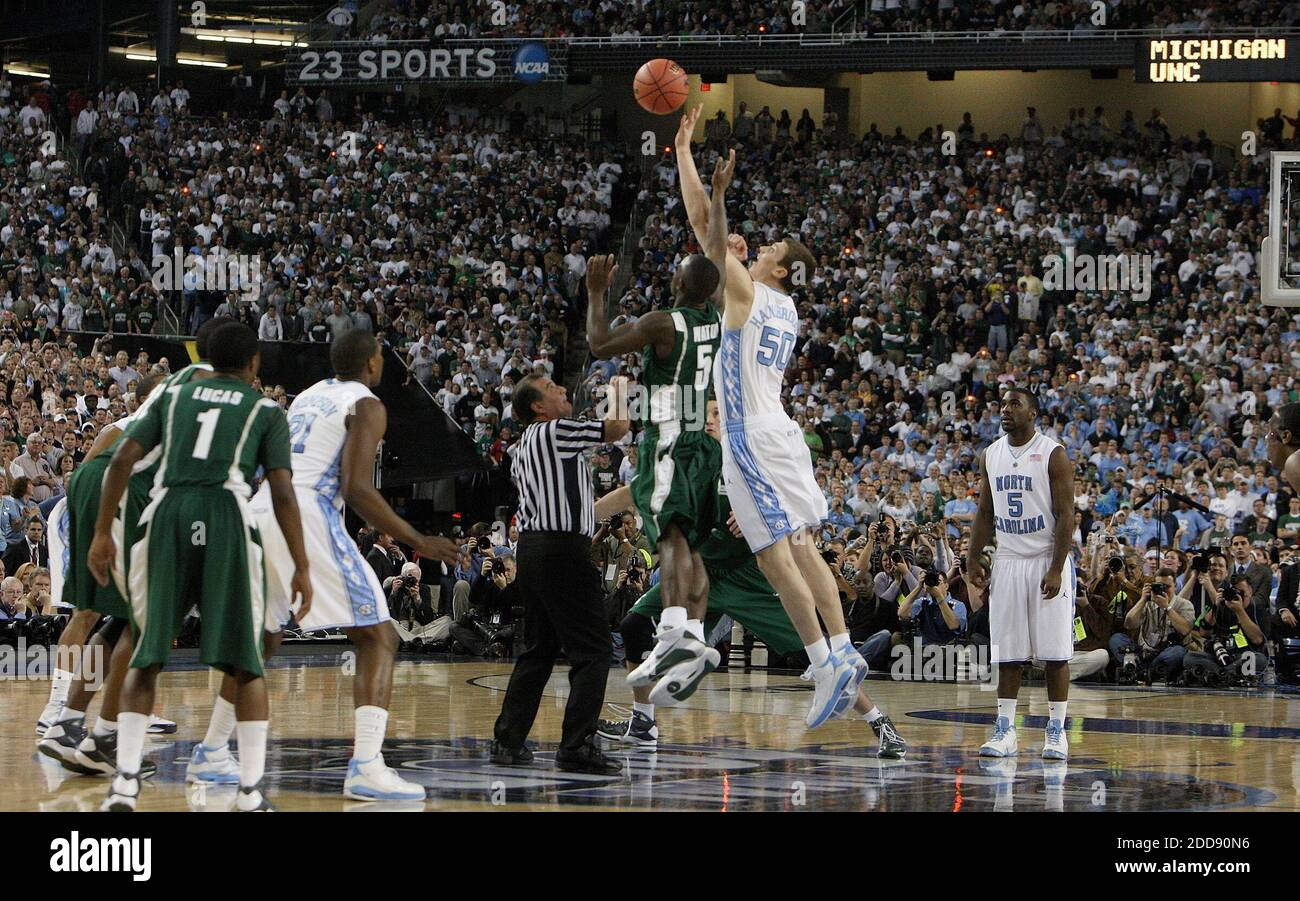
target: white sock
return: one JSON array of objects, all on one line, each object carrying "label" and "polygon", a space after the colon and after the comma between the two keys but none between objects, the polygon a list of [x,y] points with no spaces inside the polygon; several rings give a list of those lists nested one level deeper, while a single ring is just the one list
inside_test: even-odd
[{"label": "white sock", "polygon": [[679,628],[685,628],[688,621],[687,611],[685,607],[667,607],[662,610],[660,621],[660,626],[663,630]]},{"label": "white sock", "polygon": [[873,706],[871,710],[862,717],[871,724],[882,718],[883,715],[877,706]]},{"label": "white sock", "polygon": [[819,667],[826,663],[829,659],[830,651],[829,647],[824,639],[819,639],[813,643],[805,646],[805,650],[813,666]]},{"label": "white sock", "polygon": [[829,636],[829,645],[834,653],[841,654],[846,650],[854,650],[848,631]]},{"label": "white sock", "polygon": [[118,773],[137,774],[140,768],[149,715],[123,711],[119,716],[119,733],[116,764]]},{"label": "white sock", "polygon": [[698,619],[687,619],[686,626],[687,633],[691,635],[701,642],[705,640],[702,621]]},{"label": "white sock", "polygon": [[639,713],[654,721],[655,704],[634,702],[633,707],[634,712]]},{"label": "white sock", "polygon": [[73,710],[65,707],[61,716],[60,717],[60,721],[74,720],[83,720],[85,717],[85,711],[81,710]]},{"label": "white sock", "polygon": [[1066,715],[1067,701],[1053,702],[1049,701],[1048,705],[1049,713],[1049,720],[1059,720],[1063,725]]},{"label": "white sock", "polygon": [[74,672],[56,668],[52,671],[50,692],[47,706],[64,705],[72,683],[75,677]]},{"label": "white sock", "polygon": [[353,758],[362,762],[374,759],[380,752],[385,735],[389,712],[382,707],[367,705],[355,708],[355,740]]},{"label": "white sock", "polygon": [[238,737],[240,765],[240,787],[251,788],[263,779],[266,753],[266,744],[269,724],[267,720],[260,721],[242,721],[237,723],[236,728]]},{"label": "white sock", "polygon": [[107,720],[101,716],[96,722],[91,733],[96,736],[104,736],[113,734],[117,732],[119,727],[117,721]]},{"label": "white sock", "polygon": [[215,751],[223,749],[228,746],[230,738],[236,727],[236,717],[234,704],[218,696],[215,702],[209,725],[202,744],[206,749]]},{"label": "white sock", "polygon": [[1005,699],[999,698],[997,702],[998,718],[1006,718],[1014,728],[1014,724],[1017,702],[1017,698]]}]

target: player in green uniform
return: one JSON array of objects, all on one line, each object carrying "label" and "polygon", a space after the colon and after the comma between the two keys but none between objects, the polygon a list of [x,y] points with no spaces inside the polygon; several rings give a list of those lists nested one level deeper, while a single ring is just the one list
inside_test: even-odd
[{"label": "player in green uniform", "polygon": [[132,467],[152,449],[161,446],[161,460],[150,502],[140,519],[145,533],[131,549],[130,595],[137,640],[123,692],[116,774],[103,810],[133,811],[140,791],[139,771],[147,713],[152,707],[156,680],[190,605],[197,604],[203,619],[200,660],[235,677],[237,727],[241,750],[238,810],[271,810],[262,790],[268,720],[265,681],[263,677],[264,577],[259,545],[246,504],[256,468],[264,468],[278,521],[296,567],[291,586],[304,611],[310,606],[311,589],[298,509],[291,484],[288,426],[282,409],[251,387],[260,363],[257,337],[248,327],[231,323],[211,336],[212,377],[166,388],[144,416],[131,424],[109,467],[89,558],[89,568],[101,586],[107,583],[115,548],[111,530],[114,510],[127,487]]},{"label": "player in green uniform", "polygon": [[[803,649],[804,645],[775,591],[759,569],[758,563],[735,522],[724,488],[719,487],[707,537],[698,550],[707,569],[709,585],[706,633],[711,632],[723,615],[728,615],[755,634],[768,648],[784,656]],[[630,719],[614,721],[601,720],[597,731],[604,739],[649,747],[657,746],[658,732],[651,695],[643,688],[634,688],[634,707]],[[627,653],[626,667],[630,670],[649,648],[652,621],[662,614],[660,585],[655,585],[631,609],[620,627]],[[851,704],[869,722],[878,740],[878,757],[902,758],[907,747],[891,720],[880,712],[861,686],[842,700],[836,714],[843,714]],[[628,489],[622,488],[605,497],[598,506],[598,515],[610,514],[628,505]],[[708,440],[718,442],[720,427],[716,401],[709,401],[707,427]]]},{"label": "player in green uniform", "polygon": [[720,344],[721,322],[714,301],[720,279],[717,267],[700,253],[680,262],[670,284],[675,306],[653,312],[610,330],[604,295],[617,270],[612,257],[593,257],[587,271],[589,303],[586,327],[593,355],[601,359],[638,351],[642,352],[641,436],[631,493],[649,541],[658,551],[661,566],[663,614],[655,648],[648,658],[627,676],[630,686],[647,686],[659,680],[651,694],[660,705],[683,702],[721,661],[717,651],[707,646],[701,616],[709,590],[706,569],[696,549],[707,538],[713,491],[721,471],[721,447],[704,433],[705,408],[712,384],[713,360]]},{"label": "player in green uniform", "polygon": [[[157,448],[134,467],[124,503],[114,525],[118,553],[109,585],[99,586],[87,568],[88,552],[99,507],[103,478],[129,421],[144,414],[161,389],[211,375],[212,367],[206,362],[209,340],[218,328],[234,321],[225,316],[207,321],[196,333],[195,342],[199,361],[165,377],[145,376],[136,392],[141,404],[133,415],[100,431],[92,448],[69,482],[66,519],[53,527],[63,530],[65,559],[61,598],[72,602],[79,610],[74,616],[110,617],[94,635],[88,647],[105,646],[109,654],[107,672],[93,675],[103,679],[101,711],[93,729],[88,734],[83,719],[93,692],[88,673],[79,673],[65,694],[66,704],[55,727],[47,731],[37,749],[61,762],[68,770],[84,775],[112,775],[116,768],[117,726],[121,688],[135,643],[130,627],[130,604],[123,594],[128,576],[125,551],[138,539],[140,516],[148,502],[161,455]],[[234,679],[225,676],[217,706],[228,700],[231,723],[225,737],[233,730]],[[175,732],[176,724],[151,715],[149,732]],[[267,635],[267,655],[273,652],[278,636]],[[141,772],[150,775],[155,766],[145,761]],[[234,770],[232,761],[224,769]]]},{"label": "player in green uniform", "polygon": [[[80,667],[65,694],[55,722],[44,733],[37,750],[53,758],[72,771],[92,775],[98,770],[78,761],[78,748],[89,739],[83,721],[98,682],[104,680],[104,700],[96,732],[109,742],[115,729],[116,705],[131,646],[130,637],[125,635],[130,621],[130,608],[114,581],[104,587],[97,584],[86,569],[86,558],[98,509],[102,481],[127,419],[103,428],[88,454],[68,481],[65,507],[51,512],[51,528],[61,539],[63,560],[51,560],[53,566],[61,568],[62,581],[58,599],[77,608],[72,618],[85,617],[99,625],[84,647],[83,661],[108,654],[107,673],[100,672],[94,667]],[[161,378],[150,374],[142,379],[136,392],[142,408]],[[143,504],[133,511],[128,510],[127,517],[138,515]],[[64,633],[74,628],[71,620]],[[86,748],[94,753],[93,741]]]}]

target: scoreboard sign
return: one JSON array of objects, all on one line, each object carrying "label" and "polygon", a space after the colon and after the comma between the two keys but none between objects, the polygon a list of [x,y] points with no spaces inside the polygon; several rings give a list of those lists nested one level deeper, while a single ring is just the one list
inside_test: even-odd
[{"label": "scoreboard sign", "polygon": [[1253,82],[1278,81],[1300,81],[1300,41],[1283,38],[1206,38],[1143,39],[1137,42],[1138,56],[1135,66],[1136,81],[1144,83]]}]

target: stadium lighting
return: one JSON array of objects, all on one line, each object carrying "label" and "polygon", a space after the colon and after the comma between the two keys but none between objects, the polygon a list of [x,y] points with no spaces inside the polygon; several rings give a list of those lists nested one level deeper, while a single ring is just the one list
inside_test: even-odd
[{"label": "stadium lighting", "polygon": [[21,76],[48,79],[51,75],[47,72],[41,72],[21,66],[8,65],[3,68],[11,74]]}]

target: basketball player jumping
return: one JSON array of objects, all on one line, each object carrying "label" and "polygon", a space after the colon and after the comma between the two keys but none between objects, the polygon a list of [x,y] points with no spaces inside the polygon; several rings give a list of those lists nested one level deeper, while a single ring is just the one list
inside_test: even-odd
[{"label": "basketball player jumping", "polygon": [[[765,579],[734,518],[724,484],[718,484],[710,529],[698,552],[708,571],[708,594],[704,626],[706,634],[710,634],[724,614],[754,633],[769,649],[786,656],[800,649],[803,643],[790,622],[777,593]],[[649,749],[657,747],[658,729],[655,719],[655,706],[646,687],[636,687],[632,714],[627,720],[601,721],[597,732],[604,739]],[[652,642],[652,620],[661,616],[662,582],[643,594],[618,627],[624,640],[629,671]],[[869,723],[878,740],[877,757],[897,759],[906,755],[907,745],[888,716],[880,716]],[[597,518],[625,511],[632,506],[631,491],[625,485],[597,501]],[[722,440],[717,401],[709,400],[706,432],[715,444]],[[866,719],[876,706],[860,686],[851,706]],[[835,715],[847,715],[849,696],[843,696]]]},{"label": "basketball player jumping", "polygon": [[[374,485],[373,468],[378,445],[387,428],[386,407],[370,390],[382,380],[383,348],[371,333],[356,329],[343,332],[333,343],[330,355],[335,377],[315,383],[296,397],[288,412],[292,459],[292,483],[301,513],[304,542],[314,553],[330,553],[332,561],[311,566],[312,609],[298,623],[306,631],[342,628],[357,648],[357,669],[353,688],[355,727],[354,749],[343,787],[345,797],[358,800],[417,801],[425,798],[424,787],[403,779],[385,763],[381,751],[386,732],[398,636],[392,624],[383,588],[344,527],[343,508],[346,503],[370,526],[414,548],[420,555],[451,564],[456,562],[459,548],[449,539],[424,535],[395,513]],[[267,485],[249,503],[266,551],[268,630],[288,622],[294,564],[276,515],[272,486]]]},{"label": "basketball player jumping", "polygon": [[643,350],[643,383],[649,395],[642,411],[643,429],[631,492],[649,541],[658,551],[661,566],[663,610],[655,649],[626,677],[629,685],[643,690],[655,682],[651,704],[682,703],[720,662],[719,653],[705,644],[702,624],[708,596],[708,577],[697,549],[709,534],[713,490],[722,469],[718,443],[705,436],[705,409],[720,332],[720,319],[713,301],[720,277],[716,265],[699,253],[682,260],[670,283],[675,306],[651,312],[611,331],[604,296],[616,270],[611,258],[593,257],[588,266],[588,336],[593,355],[600,359]]},{"label": "basketball player jumping", "polygon": [[[1042,756],[1050,760],[1065,760],[1069,752],[1064,732],[1069,684],[1068,663],[1072,655],[1076,583],[1070,552],[1074,515],[1073,467],[1064,446],[1039,433],[1034,426],[1039,406],[1033,393],[1013,387],[1002,396],[1002,426],[1005,434],[985,450],[978,509],[972,531],[966,566],[973,584],[988,588],[992,655],[999,668],[997,715],[994,736],[979,749],[982,757],[1014,757],[1018,752],[1015,715],[1023,664],[1034,658],[1042,661],[1046,671],[1049,715]],[[995,531],[998,540],[990,577],[981,557]]]},{"label": "basketball player jumping", "polygon": [[[695,237],[721,272],[723,309],[723,343],[715,367],[714,384],[723,419],[723,476],[735,517],[766,579],[776,589],[810,659],[816,691],[805,724],[816,729],[830,718],[846,693],[851,704],[869,668],[850,641],[833,575],[814,545],[813,531],[828,515],[828,503],[814,479],[812,463],[799,426],[788,415],[780,402],[783,376],[798,337],[799,316],[790,293],[811,279],[816,260],[805,246],[792,237],[761,247],[753,264],[747,269],[748,248],[742,236],[726,234],[725,207],[719,195],[711,206],[691,154],[690,141],[701,107],[697,106],[684,115],[675,141],[683,200]],[[733,174],[734,152],[722,178],[714,177],[714,194],[724,193]],[[829,645],[818,621],[819,612],[830,634]],[[882,714],[873,709],[869,717],[873,722]]]}]

